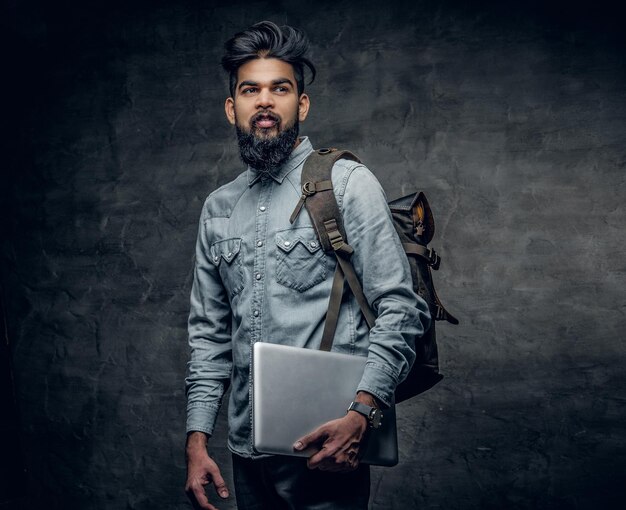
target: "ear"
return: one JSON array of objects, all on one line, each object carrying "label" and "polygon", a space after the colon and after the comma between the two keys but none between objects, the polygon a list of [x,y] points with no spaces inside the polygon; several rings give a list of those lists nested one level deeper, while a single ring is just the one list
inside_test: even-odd
[{"label": "ear", "polygon": [[298,103],[298,108],[299,122],[303,122],[307,117],[310,105],[310,101],[309,96],[303,93],[300,97]]},{"label": "ear", "polygon": [[225,113],[228,121],[231,125],[235,125],[235,113],[234,100],[232,97],[228,97],[225,102]]}]

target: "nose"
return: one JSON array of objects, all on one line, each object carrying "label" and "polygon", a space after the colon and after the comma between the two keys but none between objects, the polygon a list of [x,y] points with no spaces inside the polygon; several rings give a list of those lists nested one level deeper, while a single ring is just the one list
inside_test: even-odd
[{"label": "nose", "polygon": [[259,108],[269,108],[274,106],[274,101],[270,90],[266,88],[262,88],[257,96],[256,107]]}]

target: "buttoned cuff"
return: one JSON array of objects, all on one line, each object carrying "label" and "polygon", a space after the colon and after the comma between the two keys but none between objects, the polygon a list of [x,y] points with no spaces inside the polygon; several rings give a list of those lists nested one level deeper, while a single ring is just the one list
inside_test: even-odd
[{"label": "buttoned cuff", "polygon": [[186,432],[188,433],[196,431],[203,432],[212,436],[219,410],[219,407],[214,405],[200,402],[190,403],[187,406],[187,413]]},{"label": "buttoned cuff", "polygon": [[398,383],[398,375],[386,365],[371,361],[366,363],[363,376],[359,385],[356,391],[365,391],[375,396],[386,407],[390,407],[396,387]]}]

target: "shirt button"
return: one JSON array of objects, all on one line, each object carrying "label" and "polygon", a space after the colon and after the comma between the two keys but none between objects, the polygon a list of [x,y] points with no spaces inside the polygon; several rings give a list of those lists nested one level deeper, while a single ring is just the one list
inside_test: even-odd
[{"label": "shirt button", "polygon": [[259,312],[258,310],[254,310],[253,313],[254,317],[258,317],[259,316]]},{"label": "shirt button", "polygon": [[257,247],[262,247],[263,245],[263,241],[259,240],[258,242],[257,240]]},{"label": "shirt button", "polygon": [[228,259],[229,258],[232,256],[232,252],[229,252],[227,255]]},{"label": "shirt button", "polygon": [[266,210],[266,207],[264,206],[260,206],[259,209],[262,213],[263,212]]},{"label": "shirt button", "polygon": [[284,241],[284,246],[288,247],[292,244],[291,243],[290,241]]},{"label": "shirt button", "polygon": [[219,261],[219,257],[217,256],[215,256],[213,260],[214,260],[215,264],[216,263]]},{"label": "shirt button", "polygon": [[262,277],[260,273],[256,273],[255,277],[257,281],[258,280],[261,280]]},{"label": "shirt button", "polygon": [[312,248],[316,248],[317,247],[317,243],[315,241],[311,241],[310,244],[310,245]]}]

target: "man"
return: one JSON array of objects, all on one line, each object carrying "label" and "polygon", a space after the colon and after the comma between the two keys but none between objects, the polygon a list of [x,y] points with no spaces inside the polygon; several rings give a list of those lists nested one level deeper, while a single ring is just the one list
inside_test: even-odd
[{"label": "man", "polygon": [[[319,348],[336,260],[321,249],[308,214],[302,212],[292,226],[288,220],[300,196],[300,178],[304,162],[313,149],[307,137],[299,138],[299,124],[309,115],[310,99],[304,92],[304,66],[315,76],[315,68],[307,57],[308,42],[301,31],[262,21],[228,41],[222,64],[230,76],[230,94],[225,103],[226,118],[236,129],[241,156],[248,168],[234,180],[210,194],[203,207],[199,227],[189,323],[190,360],[187,387],[188,402],[187,439],[188,476],[186,490],[195,508],[214,509],[203,488],[212,483],[221,499],[230,495],[218,466],[207,454],[207,441],[211,434],[226,386],[232,386],[228,409],[229,433],[238,509],[314,508],[319,509],[367,508],[369,493],[369,467],[359,463],[359,451],[368,427],[367,417],[353,410],[330,422],[295,443],[294,450],[313,447],[318,451],[309,458],[259,455],[251,448],[250,377],[251,347],[254,342],[280,342],[311,349]],[[370,407],[388,407],[397,384],[405,377],[414,358],[414,340],[429,325],[427,306],[412,290],[408,264],[390,218],[383,191],[374,177],[362,164],[340,159],[333,168],[334,191],[343,215],[348,241],[355,250],[352,261],[368,300],[378,317],[370,332],[352,295],[347,295],[339,317],[333,349],[369,358],[354,400]]]}]

